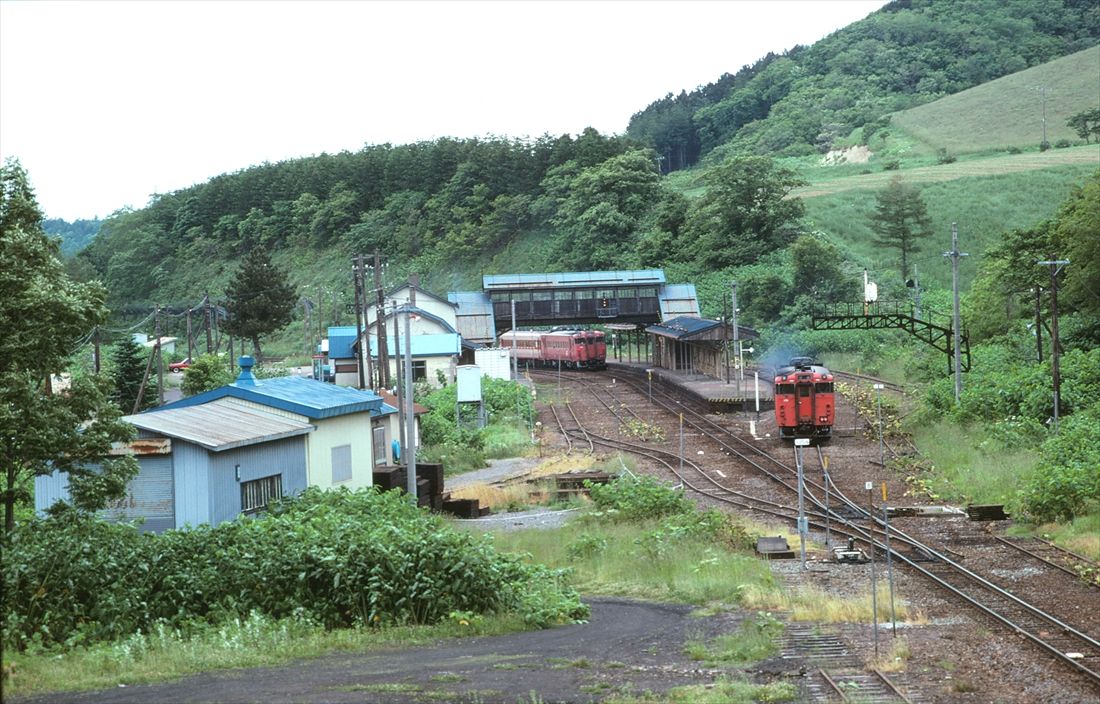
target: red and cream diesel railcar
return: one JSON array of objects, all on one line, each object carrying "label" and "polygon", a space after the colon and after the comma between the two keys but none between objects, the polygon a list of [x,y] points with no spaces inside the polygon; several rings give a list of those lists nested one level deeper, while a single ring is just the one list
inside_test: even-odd
[{"label": "red and cream diesel railcar", "polygon": [[790,360],[788,365],[777,370],[774,382],[775,415],[780,438],[811,438],[826,439],[830,437],[835,420],[835,400],[834,377],[826,367],[816,364],[812,358],[797,357]]},{"label": "red and cream diesel railcar", "polygon": [[507,332],[500,336],[499,343],[502,348],[507,349],[515,348],[517,359],[523,363],[530,363],[543,366],[556,366],[560,363],[564,368],[591,369],[602,369],[606,367],[606,346],[603,333],[599,331],[581,330],[557,330],[548,332],[525,331]]}]

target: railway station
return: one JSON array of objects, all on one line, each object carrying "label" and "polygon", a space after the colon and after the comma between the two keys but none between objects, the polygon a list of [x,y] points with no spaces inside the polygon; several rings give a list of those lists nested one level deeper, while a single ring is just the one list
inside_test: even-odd
[{"label": "railway station", "polygon": [[592,327],[605,329],[607,362],[641,369],[668,383],[678,384],[718,409],[771,407],[771,379],[756,381],[745,373],[745,342],[760,337],[754,329],[739,325],[735,330],[730,321],[702,318],[694,284],[669,284],[662,269],[643,270],[485,275],[481,291],[450,292],[447,299],[455,306],[456,327],[465,343],[492,347],[500,343],[501,334],[511,330]]}]

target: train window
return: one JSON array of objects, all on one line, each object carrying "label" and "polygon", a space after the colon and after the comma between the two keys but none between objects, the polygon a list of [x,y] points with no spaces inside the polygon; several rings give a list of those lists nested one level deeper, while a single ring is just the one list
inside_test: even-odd
[{"label": "train window", "polygon": [[834,386],[832,382],[828,383],[815,383],[815,391],[818,393],[830,393],[834,392]]},{"label": "train window", "polygon": [[810,385],[798,386],[798,395],[801,397],[810,397]]},{"label": "train window", "polygon": [[789,395],[794,393],[794,384],[778,384],[776,388],[776,394],[785,394]]}]

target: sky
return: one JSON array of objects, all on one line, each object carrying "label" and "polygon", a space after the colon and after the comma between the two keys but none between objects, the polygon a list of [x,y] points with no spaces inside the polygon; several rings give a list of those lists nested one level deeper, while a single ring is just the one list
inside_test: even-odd
[{"label": "sky", "polygon": [[0,156],[18,158],[27,172],[46,217],[70,219],[104,217],[123,207],[143,208],[153,194],[167,193],[260,163],[360,149],[369,144],[402,144],[444,137],[574,135],[591,126],[605,134],[623,134],[632,115],[669,92],[691,91],[766,55],[817,40],[883,6],[883,0],[590,1],[299,2],[125,1],[121,2],[0,0]]}]

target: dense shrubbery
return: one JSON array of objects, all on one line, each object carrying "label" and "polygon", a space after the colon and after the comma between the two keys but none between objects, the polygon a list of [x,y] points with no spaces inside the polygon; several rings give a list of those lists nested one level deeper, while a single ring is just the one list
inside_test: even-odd
[{"label": "dense shrubbery", "polygon": [[[736,549],[751,549],[751,541],[741,526],[732,522],[729,516],[715,510],[701,511],[686,497],[681,489],[674,489],[648,475],[624,475],[606,484],[586,483],[596,508],[589,516],[590,521],[637,522],[657,521],[656,525],[635,542],[646,556],[653,559],[662,557],[677,544],[686,539],[704,539],[720,542]],[[582,552],[589,547],[578,545],[575,549]]]},{"label": "dense shrubbery", "polygon": [[1071,416],[1062,423],[1058,434],[1047,439],[1040,448],[1041,459],[1022,496],[1026,510],[1039,521],[1070,519],[1100,510],[1100,403],[1088,410]]},{"label": "dense shrubbery", "polygon": [[83,642],[112,639],[153,628],[158,622],[174,628],[255,613],[275,618],[301,615],[329,627],[438,622],[452,612],[518,611],[531,625],[544,626],[584,617],[588,611],[556,572],[496,553],[488,542],[451,529],[442,522],[410,506],[396,493],[310,490],[277,506],[268,517],[145,536],[131,526],[110,524],[71,513],[19,527],[11,536],[3,560],[3,644],[12,648],[71,646]]},{"label": "dense shrubbery", "polygon": [[929,385],[918,421],[945,418],[964,424],[980,424],[987,430],[988,444],[1006,449],[1038,446],[1040,462],[1020,495],[1022,509],[1038,521],[1069,519],[1100,508],[1100,378],[1100,349],[1070,350],[1062,357],[1061,422],[1058,434],[1051,434],[1050,423],[1053,413],[1053,400],[1050,359],[1038,364],[1028,360],[1026,354],[1009,342],[977,346],[973,350],[973,368],[983,372],[967,374],[959,404],[954,403],[953,378],[945,377]]}]

